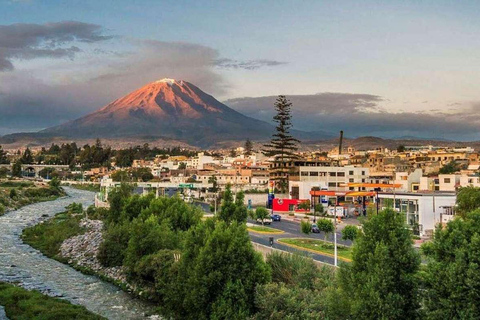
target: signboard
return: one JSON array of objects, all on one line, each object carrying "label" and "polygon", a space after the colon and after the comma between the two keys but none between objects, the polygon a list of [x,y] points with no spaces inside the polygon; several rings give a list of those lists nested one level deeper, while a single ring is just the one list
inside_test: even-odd
[{"label": "signboard", "polygon": [[179,184],[179,188],[186,188],[191,189],[193,188],[193,184],[189,183],[191,184],[180,183],[182,184]]},{"label": "signboard", "polygon": [[334,215],[338,217],[343,217],[344,215],[344,208],[342,207],[336,207],[336,215],[335,212],[335,207],[328,207],[328,214],[330,215]]}]

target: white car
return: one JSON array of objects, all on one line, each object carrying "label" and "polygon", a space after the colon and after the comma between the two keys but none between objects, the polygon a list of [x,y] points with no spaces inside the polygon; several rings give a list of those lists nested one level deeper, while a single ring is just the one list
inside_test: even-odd
[{"label": "white car", "polygon": [[[272,223],[272,219],[269,217],[268,217],[263,220],[263,224],[270,224]],[[260,219],[256,219],[256,222],[260,224],[262,224],[262,220]]]}]

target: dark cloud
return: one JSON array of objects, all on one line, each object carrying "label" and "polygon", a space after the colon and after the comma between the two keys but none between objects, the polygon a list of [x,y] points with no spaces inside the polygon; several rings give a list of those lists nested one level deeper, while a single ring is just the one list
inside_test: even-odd
[{"label": "dark cloud", "polygon": [[39,24],[29,24],[21,23],[9,25],[0,25],[0,71],[10,71],[14,69],[12,59],[24,59],[26,60],[43,57],[58,58],[73,58],[75,54],[81,51],[77,46],[71,46],[63,47],[67,44],[72,42],[91,43],[108,40],[113,37],[103,35],[103,28],[98,25],[85,23],[74,21],[62,21],[62,22]]},{"label": "dark cloud", "polygon": [[[466,108],[458,109],[452,113],[446,113],[441,111],[429,110],[422,112],[408,112],[404,111],[394,112],[385,110],[381,105],[385,100],[379,96],[367,94],[333,93],[322,93],[311,95],[291,95],[286,97],[293,103],[292,110],[294,126],[298,129],[309,131],[321,130],[325,131],[336,132],[343,129],[350,137],[370,135],[389,137],[411,136],[459,139],[478,139],[477,129],[480,122],[480,103],[472,103]],[[229,106],[247,115],[270,122],[274,114],[273,106],[276,99],[275,95],[266,97],[230,99],[224,102]]]},{"label": "dark cloud", "polygon": [[287,64],[286,62],[282,62],[273,60],[262,59],[242,61],[234,60],[226,58],[214,60],[214,64],[219,68],[226,69],[238,69],[255,70],[263,67],[276,66]]}]

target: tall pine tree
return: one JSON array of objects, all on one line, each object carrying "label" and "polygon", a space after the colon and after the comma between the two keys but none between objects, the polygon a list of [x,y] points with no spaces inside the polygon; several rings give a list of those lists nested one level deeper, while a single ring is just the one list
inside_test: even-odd
[{"label": "tall pine tree", "polygon": [[273,162],[270,169],[270,179],[275,181],[276,186],[283,194],[288,188],[288,178],[291,168],[287,165],[289,161],[296,159],[298,157],[295,152],[297,149],[297,143],[301,142],[290,134],[290,128],[292,127],[291,118],[291,109],[292,103],[283,95],[279,95],[274,106],[277,113],[273,118],[273,121],[277,123],[276,130],[268,144],[264,145],[263,153],[268,156],[274,158]]},{"label": "tall pine tree", "polygon": [[245,144],[244,148],[245,150],[244,154],[247,156],[250,156],[252,153],[253,149],[253,145],[251,140],[247,138],[246,142],[245,140]]}]

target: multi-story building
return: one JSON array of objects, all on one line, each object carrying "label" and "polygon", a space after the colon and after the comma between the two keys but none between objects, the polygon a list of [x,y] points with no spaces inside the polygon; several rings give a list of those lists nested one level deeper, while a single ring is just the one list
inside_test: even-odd
[{"label": "multi-story building", "polygon": [[289,179],[289,191],[292,199],[309,199],[312,188],[318,188],[326,190],[339,191],[353,190],[353,188],[349,188],[347,184],[350,183],[365,183],[369,175],[369,168],[349,166],[341,167],[329,167],[307,166],[299,166],[298,168],[299,174],[298,179]]}]

